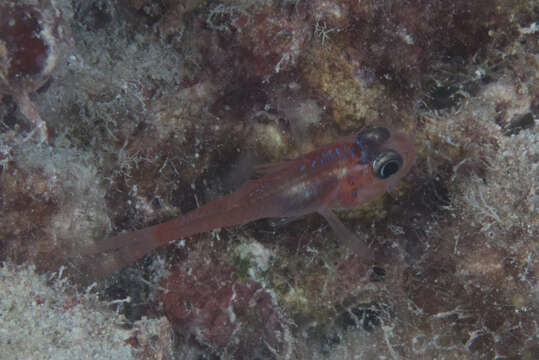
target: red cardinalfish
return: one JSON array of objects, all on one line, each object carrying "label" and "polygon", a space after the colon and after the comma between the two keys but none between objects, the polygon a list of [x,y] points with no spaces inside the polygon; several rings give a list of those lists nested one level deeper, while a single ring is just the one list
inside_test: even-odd
[{"label": "red cardinalfish", "polygon": [[414,161],[415,151],[412,139],[402,134],[393,132],[383,127],[366,129],[354,135],[343,138],[293,160],[261,166],[262,177],[249,181],[232,193],[205,204],[194,210],[166,222],[131,232],[126,232],[107,239],[90,251],[94,255],[110,252],[115,261],[92,266],[98,275],[105,275],[129,264],[168,242],[223,227],[241,224],[263,218],[294,217],[316,212],[324,217],[340,239],[367,261],[372,261],[372,250],[362,242],[338,219],[333,210],[350,208],[377,198],[399,181],[408,172]]}]

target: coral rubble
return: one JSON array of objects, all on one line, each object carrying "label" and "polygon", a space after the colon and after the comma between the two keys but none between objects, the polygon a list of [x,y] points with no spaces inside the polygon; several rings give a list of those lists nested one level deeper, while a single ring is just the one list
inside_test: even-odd
[{"label": "coral rubble", "polygon": [[[107,308],[107,303],[100,302],[93,286],[80,293],[67,281],[63,268],[49,276],[36,274],[33,267],[14,266],[4,264],[0,266],[0,285],[2,289],[2,295],[0,299],[1,329],[0,347],[3,359],[103,359],[107,358],[122,359],[159,359],[171,354],[172,338],[169,324],[166,319],[141,319],[134,324],[133,329],[123,329],[124,317]],[[131,344],[135,341],[137,345],[134,349]]]}]

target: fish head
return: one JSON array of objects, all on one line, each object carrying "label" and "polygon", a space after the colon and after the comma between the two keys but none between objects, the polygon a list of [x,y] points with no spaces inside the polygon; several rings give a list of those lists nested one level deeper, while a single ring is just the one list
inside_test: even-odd
[{"label": "fish head", "polygon": [[358,132],[352,145],[353,155],[349,160],[348,168],[341,180],[339,188],[339,198],[341,206],[348,207],[375,199],[390,189],[409,172],[415,160],[415,149],[413,139],[405,134],[393,131],[384,127],[371,127]]}]

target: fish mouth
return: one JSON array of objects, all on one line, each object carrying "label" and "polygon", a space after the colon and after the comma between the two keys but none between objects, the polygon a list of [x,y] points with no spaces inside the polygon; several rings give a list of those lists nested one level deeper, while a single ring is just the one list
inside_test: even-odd
[{"label": "fish mouth", "polygon": [[413,139],[407,135],[402,133],[394,133],[388,140],[384,145],[388,149],[390,149],[400,154],[403,159],[403,163],[402,172],[406,174],[415,161],[416,154]]}]

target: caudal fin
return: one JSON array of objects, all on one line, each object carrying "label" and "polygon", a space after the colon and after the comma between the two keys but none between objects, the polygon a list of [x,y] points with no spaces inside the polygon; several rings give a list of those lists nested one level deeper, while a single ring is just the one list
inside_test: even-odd
[{"label": "caudal fin", "polygon": [[164,224],[153,226],[131,232],[127,232],[99,241],[93,246],[81,254],[77,267],[81,271],[82,275],[91,279],[96,279],[104,277],[129,265],[146,255],[156,248],[167,243],[169,239],[157,238],[156,227]]}]

